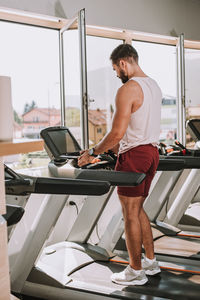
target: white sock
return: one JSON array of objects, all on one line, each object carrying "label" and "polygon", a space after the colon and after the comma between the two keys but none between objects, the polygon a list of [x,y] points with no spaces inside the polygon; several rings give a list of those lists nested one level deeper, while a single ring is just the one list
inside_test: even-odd
[{"label": "white sock", "polygon": [[136,274],[141,272],[142,270],[143,269],[137,270],[136,270],[129,265],[131,269],[135,272],[136,272]]},{"label": "white sock", "polygon": [[154,263],[152,262],[156,261],[156,257],[155,257],[152,259],[150,259],[145,256],[145,260],[150,263]]}]

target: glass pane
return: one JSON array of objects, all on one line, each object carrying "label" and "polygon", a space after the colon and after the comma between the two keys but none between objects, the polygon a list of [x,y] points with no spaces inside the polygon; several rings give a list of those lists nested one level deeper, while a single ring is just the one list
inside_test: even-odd
[{"label": "glass pane", "polygon": [[[186,118],[187,120],[192,119],[200,119],[200,97],[199,99],[200,91],[199,79],[200,69],[200,50],[189,49],[185,49],[185,70],[186,92]],[[191,148],[193,148],[195,143],[191,136],[190,136],[189,132],[186,132],[186,145]]]},{"label": "glass pane", "polygon": [[15,138],[23,137],[28,138],[38,138],[41,129],[50,125],[60,124],[60,106],[59,83],[59,64],[58,33],[54,30],[40,28],[12,23],[0,22],[0,34],[1,40],[0,55],[1,75],[11,76],[12,86],[12,99],[15,117]]},{"label": "glass pane", "polygon": [[[59,46],[58,31],[54,30],[6,22],[0,22],[0,36],[1,40],[0,57],[1,75],[11,77],[12,93],[12,100],[14,112],[14,139],[20,139],[39,138],[41,129],[50,126],[60,125],[60,103]],[[15,160],[16,165],[20,166],[16,161],[21,161],[21,167],[26,167],[35,166],[33,162],[33,156],[37,158],[36,167],[41,165],[40,158],[44,154],[28,154],[16,156]],[[6,160],[13,161],[13,157],[8,157]]]},{"label": "glass pane", "polygon": [[65,93],[65,99],[66,111],[65,109],[66,117],[66,122],[65,126],[69,127],[70,130],[77,140],[80,145],[81,143],[80,117],[81,106],[80,85],[80,66],[79,45],[79,41],[78,30],[66,30],[63,35],[64,57],[64,61]]},{"label": "glass pane", "polygon": [[89,142],[91,146],[99,142],[110,128],[111,126],[111,120],[115,104],[115,97],[117,90],[121,85],[121,80],[117,78],[113,70],[112,65],[110,59],[110,55],[115,47],[124,42],[123,41],[99,37],[87,36],[86,42],[87,48],[87,60],[88,82],[88,92],[90,100],[89,103],[88,119],[89,123]]},{"label": "glass pane", "polygon": [[162,91],[163,95],[162,103],[161,120],[161,129],[160,140],[168,144],[172,142],[176,139],[177,131],[177,109],[176,105],[177,101],[177,82],[176,59],[176,48],[173,46],[156,44],[143,42],[133,41],[132,44],[138,52],[139,56],[139,64],[143,71],[150,77],[156,80],[160,87]]}]

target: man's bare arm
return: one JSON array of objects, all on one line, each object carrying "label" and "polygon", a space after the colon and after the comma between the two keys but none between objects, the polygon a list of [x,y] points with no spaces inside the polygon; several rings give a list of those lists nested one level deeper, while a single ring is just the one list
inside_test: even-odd
[{"label": "man's bare arm", "polygon": [[[137,90],[138,87],[136,83],[136,85],[131,82],[132,83],[128,83],[122,86],[118,91],[116,97],[116,109],[112,124],[112,127],[109,133],[107,133],[104,137],[95,147],[95,154],[100,154],[109,150],[113,148],[117,145],[124,135],[128,126],[132,110],[133,103],[136,98],[134,97],[138,94],[133,92]],[[88,163],[89,157],[88,151],[86,150],[80,157],[78,162],[79,166],[83,166],[83,165]]]},{"label": "man's bare arm", "polygon": [[117,144],[112,148],[108,150],[110,150],[116,154],[118,154],[120,144],[119,143]]},{"label": "man's bare arm", "polygon": [[116,111],[113,120],[111,131],[105,135],[103,139],[95,146],[95,154],[99,154],[104,152],[115,147],[116,147],[119,142],[123,137],[127,129],[131,114],[134,109],[134,106],[137,106],[139,101],[140,101],[140,97],[141,89],[138,84],[138,83],[131,81],[132,82],[128,82],[119,89],[116,96]]}]

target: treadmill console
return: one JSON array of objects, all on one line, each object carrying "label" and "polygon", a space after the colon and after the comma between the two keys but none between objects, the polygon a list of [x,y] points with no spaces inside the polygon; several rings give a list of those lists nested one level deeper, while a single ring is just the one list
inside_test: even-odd
[{"label": "treadmill console", "polygon": [[73,136],[68,128],[63,126],[57,126],[55,127],[50,127],[43,129],[40,133],[41,136],[44,140],[45,144],[45,148],[50,158],[54,160],[63,160],[77,158],[80,154],[81,147]]},{"label": "treadmill console", "polygon": [[[69,159],[71,165],[76,168],[79,168],[77,163],[77,159],[80,154],[81,148],[80,146],[68,128],[63,126],[57,126],[55,127],[49,127],[42,130],[40,134],[44,141],[44,146],[50,158],[56,166],[61,166],[65,164]],[[97,160],[92,163],[82,167],[88,169],[100,169],[98,168],[104,169],[108,168],[109,169],[114,169],[116,161],[116,155],[111,151],[107,151],[109,152],[99,155]]]},{"label": "treadmill console", "polygon": [[195,141],[200,141],[200,119],[192,119],[188,121],[187,124],[187,129],[190,134]]}]

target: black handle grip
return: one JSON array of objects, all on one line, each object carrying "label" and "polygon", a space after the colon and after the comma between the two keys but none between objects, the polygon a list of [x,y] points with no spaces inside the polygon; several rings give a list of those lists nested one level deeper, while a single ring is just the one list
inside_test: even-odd
[{"label": "black handle grip", "polygon": [[128,172],[101,170],[89,170],[85,169],[87,170],[82,170],[77,177],[77,179],[86,179],[101,180],[105,180],[109,182],[112,186],[136,186],[142,182],[146,175],[142,173]]},{"label": "black handle grip", "polygon": [[157,168],[157,171],[176,171],[181,170],[185,168],[185,162],[184,160],[176,159],[172,158],[174,159],[170,159],[167,157],[163,158],[164,159],[160,158],[159,160],[159,164]]},{"label": "black handle grip", "polygon": [[183,169],[200,169],[200,159],[199,157],[183,156],[169,156],[162,159],[166,161],[166,168],[170,160],[170,164],[173,165],[174,162],[174,167],[176,167],[181,160],[181,163],[179,163],[179,166],[184,163]]},{"label": "black handle grip", "polygon": [[16,205],[12,205],[8,204],[6,206],[6,214],[3,215],[3,216],[7,222],[7,226],[11,226],[17,224],[21,219],[25,211],[22,207]]},{"label": "black handle grip", "polygon": [[40,177],[36,180],[34,193],[59,194],[81,195],[102,195],[108,192],[110,187],[110,184],[106,181],[100,181],[98,182],[94,180],[80,180],[74,179],[52,178],[48,178]]}]

